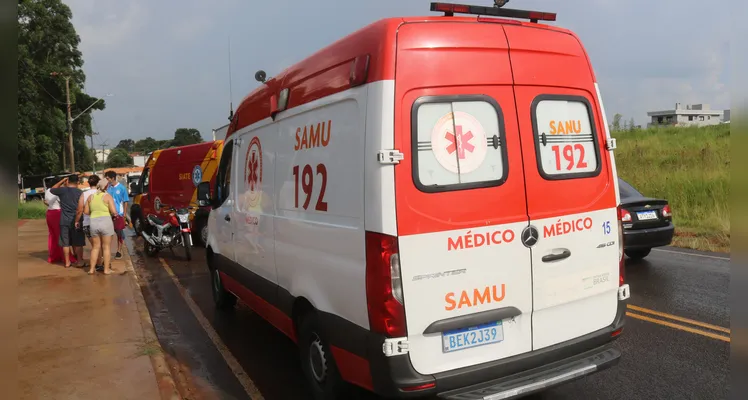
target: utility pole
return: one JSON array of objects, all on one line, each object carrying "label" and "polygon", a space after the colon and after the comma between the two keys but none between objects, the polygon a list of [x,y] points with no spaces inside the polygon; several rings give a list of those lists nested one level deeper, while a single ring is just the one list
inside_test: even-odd
[{"label": "utility pole", "polygon": [[66,88],[67,108],[68,132],[68,139],[70,162],[70,173],[76,173],[74,156],[73,135],[73,120],[71,112],[70,93],[69,83],[70,77],[65,75]]},{"label": "utility pole", "polygon": [[93,139],[94,135],[98,135],[99,133],[98,132],[94,132],[92,131],[90,135],[90,141],[91,145],[90,148],[93,153],[93,161],[92,159],[93,164],[92,169],[92,173],[95,174],[96,172],[96,153],[95,148],[93,143]]}]

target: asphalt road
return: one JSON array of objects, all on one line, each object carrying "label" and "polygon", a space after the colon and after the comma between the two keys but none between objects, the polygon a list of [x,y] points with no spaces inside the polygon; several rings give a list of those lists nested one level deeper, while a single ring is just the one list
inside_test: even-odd
[{"label": "asphalt road", "polygon": [[[730,273],[729,255],[693,252],[672,248],[655,249],[644,261],[626,263],[626,278],[632,290],[626,327],[617,344],[624,354],[616,367],[530,397],[536,399],[727,399],[729,391],[729,330],[730,324],[728,300]],[[216,312],[211,303],[210,280],[204,260],[204,249],[193,248],[193,262],[186,262],[182,249],[161,252],[160,258],[147,258],[142,252],[142,239],[128,238],[128,245],[138,277],[145,283],[142,287],[160,341],[180,385],[190,399],[256,399],[278,400],[310,398],[302,377],[297,350],[293,343],[241,303],[231,312]],[[375,396],[362,392],[356,394],[357,399],[375,400]]]}]

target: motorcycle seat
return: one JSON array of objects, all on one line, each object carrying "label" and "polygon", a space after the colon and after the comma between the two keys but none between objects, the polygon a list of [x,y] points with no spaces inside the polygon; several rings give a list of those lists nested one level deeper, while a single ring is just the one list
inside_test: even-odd
[{"label": "motorcycle seat", "polygon": [[164,225],[165,222],[163,220],[156,216],[151,214],[152,215],[148,215],[148,219],[154,224],[159,225]]}]

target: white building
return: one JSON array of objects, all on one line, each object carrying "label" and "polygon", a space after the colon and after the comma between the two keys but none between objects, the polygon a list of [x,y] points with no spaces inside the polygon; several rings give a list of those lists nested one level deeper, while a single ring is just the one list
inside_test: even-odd
[{"label": "white building", "polygon": [[148,155],[134,155],[133,158],[133,162],[134,166],[139,167],[145,167],[145,164],[148,158]]},{"label": "white building", "polygon": [[95,151],[96,161],[98,163],[105,163],[111,151],[110,149],[106,149],[104,150],[100,149],[96,149]]},{"label": "white building", "polygon": [[[691,126],[698,126],[717,125],[723,122],[725,115],[724,110],[712,110],[709,104],[686,104],[685,106],[680,103],[675,103],[675,109],[658,111],[653,111],[646,113],[652,120],[648,123],[648,127],[662,125]],[[727,114],[729,116],[729,110]]]},{"label": "white building", "polygon": [[227,124],[223,126],[222,127],[213,129],[212,132],[212,139],[213,141],[218,140],[224,140],[229,126],[229,124]]}]

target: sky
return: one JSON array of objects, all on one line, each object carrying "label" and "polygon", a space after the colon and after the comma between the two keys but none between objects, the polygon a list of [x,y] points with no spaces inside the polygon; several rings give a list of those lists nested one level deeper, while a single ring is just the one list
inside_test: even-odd
[{"label": "sky", "polygon": [[[430,1],[417,0],[319,0],[313,1],[271,0],[170,0],[62,0],[72,8],[74,25],[81,39],[87,94],[100,97],[108,93],[106,110],[94,112],[95,147],[107,142],[112,148],[122,139],[171,138],[177,128],[197,128],[205,140],[211,140],[211,129],[226,125],[231,99],[235,110],[242,98],[260,84],[254,80],[255,71],[262,69],[272,76],[338,39],[378,19],[397,16],[438,15],[429,11]],[[559,15],[551,24],[570,29],[579,36],[589,55],[598,80],[609,121],[618,112],[628,121],[632,116],[637,124],[646,125],[646,111],[672,109],[676,102],[687,104],[708,103],[715,109],[730,108],[729,75],[729,17],[724,14],[728,0],[697,1],[693,0],[512,0],[504,7],[555,12]],[[492,0],[453,1],[457,3],[492,5]],[[229,84],[229,37],[231,42],[231,88]]]}]

